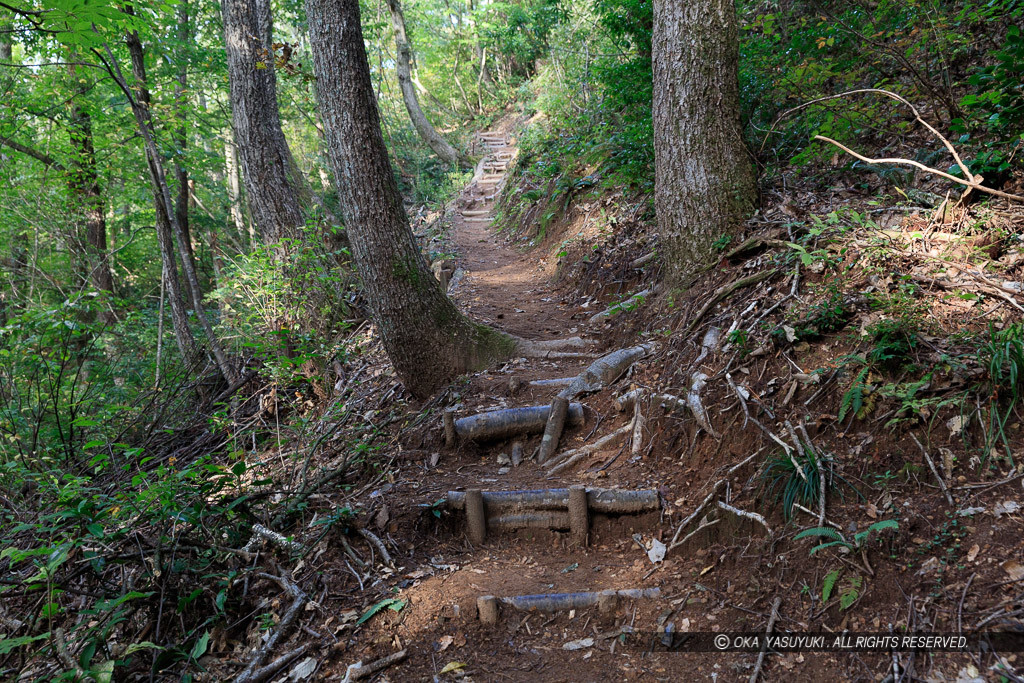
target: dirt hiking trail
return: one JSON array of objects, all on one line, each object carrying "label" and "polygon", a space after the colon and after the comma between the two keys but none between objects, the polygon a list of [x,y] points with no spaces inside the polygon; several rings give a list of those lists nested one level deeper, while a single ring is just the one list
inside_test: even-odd
[{"label": "dirt hiking trail", "polygon": [[[590,472],[572,466],[555,477],[533,459],[540,434],[481,443],[465,440],[446,450],[435,467],[413,485],[403,517],[429,541],[414,550],[420,567],[407,574],[409,585],[401,593],[410,603],[398,618],[379,620],[380,638],[410,650],[407,661],[390,672],[393,680],[462,680],[565,681],[658,680],[667,665],[693,669],[675,654],[648,654],[634,641],[626,642],[622,633],[656,632],[659,613],[685,603],[688,597],[664,591],[644,548],[659,523],[658,483],[651,468],[640,467],[620,439],[591,455],[583,464]],[[473,318],[534,342],[588,335],[593,345],[578,353],[549,358],[514,358],[503,366],[471,377],[453,412],[460,418],[496,409],[549,405],[562,385],[531,385],[531,381],[575,377],[606,351],[597,326],[588,326],[589,313],[565,300],[553,282],[554,266],[538,254],[543,249],[522,250],[492,229],[496,200],[517,151],[506,129],[478,135],[487,153],[473,180],[457,200],[451,237],[458,251],[458,269],[449,293]],[[558,448],[559,454],[595,440],[623,419],[609,413],[610,396],[590,395],[585,402],[583,424],[566,428]],[[474,492],[482,491],[487,537],[470,542]],[[410,517],[443,497],[449,499],[445,515]],[[400,480],[390,494],[401,500],[406,486]],[[521,448],[522,464],[511,464],[512,450]],[[460,497],[462,508],[453,505],[451,491]],[[514,499],[521,493],[534,502]]]}]

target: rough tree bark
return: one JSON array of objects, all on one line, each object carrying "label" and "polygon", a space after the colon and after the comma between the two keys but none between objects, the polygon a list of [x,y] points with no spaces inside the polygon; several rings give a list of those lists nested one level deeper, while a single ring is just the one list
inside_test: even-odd
[{"label": "rough tree bark", "polygon": [[494,359],[505,357],[515,348],[515,341],[507,335],[467,320],[449,300],[429,270],[411,231],[384,142],[362,34],[358,0],[306,0],[316,90],[329,160],[338,185],[340,208],[352,245],[353,256],[385,348],[400,378],[414,395],[424,396],[457,374],[484,367]]},{"label": "rough tree bark", "polygon": [[465,156],[461,154],[439,134],[426,117],[420,106],[411,74],[412,50],[407,37],[404,17],[399,0],[387,0],[395,36],[397,56],[396,71],[404,102],[413,125],[419,135],[442,161],[449,164],[466,162]]},{"label": "rough tree bark", "polygon": [[738,76],[738,28],[733,0],[698,0],[682,3],[671,0],[654,0],[653,60],[654,78],[653,112],[656,186],[655,199],[658,224],[670,270],[669,277],[677,283],[708,262],[713,253],[713,243],[722,236],[734,234],[755,205],[757,176],[742,140],[739,109]]},{"label": "rough tree bark", "polygon": [[271,12],[269,0],[224,0],[222,7],[233,123],[248,201],[261,236],[266,243],[272,243],[283,237],[294,237],[305,222],[303,208],[310,200],[309,191],[295,164],[282,130],[276,94],[276,81],[273,46],[270,40]]}]

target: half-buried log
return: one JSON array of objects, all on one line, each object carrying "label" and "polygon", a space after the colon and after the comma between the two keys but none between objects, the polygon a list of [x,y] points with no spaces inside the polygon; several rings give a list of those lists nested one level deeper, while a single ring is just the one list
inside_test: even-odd
[{"label": "half-buried log", "polygon": [[[528,595],[500,598],[501,602],[519,610],[528,611],[555,611],[590,607],[602,603],[602,597],[611,595],[606,591],[599,592],[583,592],[573,593]],[[661,597],[660,588],[655,587],[644,589],[625,589],[614,591],[617,598],[624,599],[631,599],[654,598]]]},{"label": "half-buried log", "polygon": [[[569,488],[556,489],[517,491],[485,491],[481,493],[485,509],[492,515],[502,512],[550,510],[568,510],[569,502]],[[660,504],[658,490],[631,490],[590,488],[586,490],[588,508],[591,512],[605,514],[634,514],[660,510]],[[461,510],[465,508],[467,492],[457,491],[449,491],[446,496],[448,508],[454,510]]]},{"label": "half-buried log", "polygon": [[[454,423],[455,432],[462,440],[497,440],[523,434],[543,433],[551,406],[543,405],[492,411],[458,419]],[[581,425],[584,419],[582,405],[578,403],[571,403],[568,407],[566,422],[571,425]]]},{"label": "half-buried log", "polygon": [[495,514],[487,518],[487,529],[510,529],[533,528],[564,530],[571,530],[571,521],[569,513],[556,510],[542,510],[544,511],[503,513]]}]

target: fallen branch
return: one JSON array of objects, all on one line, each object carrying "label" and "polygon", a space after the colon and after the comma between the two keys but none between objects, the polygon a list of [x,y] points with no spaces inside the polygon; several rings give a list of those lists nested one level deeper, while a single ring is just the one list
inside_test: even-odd
[{"label": "fallen branch", "polygon": [[633,456],[638,456],[641,452],[643,441],[643,430],[646,421],[642,411],[642,400],[637,400],[634,404],[634,416],[632,421],[631,448],[631,452]]},{"label": "fallen branch", "polygon": [[621,312],[629,311],[642,303],[644,299],[653,294],[655,290],[651,288],[636,293],[624,300],[590,317],[588,323],[595,324],[604,321]]},{"label": "fallen branch", "polygon": [[382,559],[386,565],[393,568],[394,567],[394,563],[387,550],[380,538],[365,528],[359,528],[358,533],[362,536],[377,549],[380,554]]},{"label": "fallen branch", "polygon": [[623,374],[638,360],[651,352],[654,348],[652,344],[644,344],[612,352],[598,359],[579,375],[564,389],[558,395],[571,399],[583,393],[588,393],[598,391],[611,384]]},{"label": "fallen branch", "polygon": [[265,527],[259,524],[255,524],[252,529],[254,535],[242,550],[242,552],[251,553],[256,546],[264,542],[269,542],[277,546],[285,549],[293,553],[302,553],[305,549],[303,545],[294,541],[289,540],[283,535]]},{"label": "fallen branch", "polygon": [[276,576],[260,572],[257,576],[274,581],[294,598],[293,602],[283,616],[274,631],[267,639],[262,646],[258,648],[243,671],[234,679],[234,683],[256,683],[254,675],[264,661],[283,638],[288,634],[295,623],[301,609],[307,601],[307,596],[298,586],[284,576]]},{"label": "fallen branch", "polygon": [[562,453],[556,459],[546,462],[545,466],[549,468],[549,474],[554,475],[564,470],[578,462],[587,456],[615,443],[633,431],[633,421],[626,425],[594,442],[579,448]]},{"label": "fallen branch", "polygon": [[534,341],[522,339],[516,339],[516,352],[524,357],[545,358],[576,358],[591,357],[588,353],[562,351],[566,348],[584,348],[595,343],[578,337],[572,337],[567,339],[540,341]]},{"label": "fallen branch", "polygon": [[406,658],[408,653],[407,648],[364,665],[361,661],[347,667],[345,677],[338,683],[346,683],[367,678],[380,671],[396,663],[400,662]]},{"label": "fallen branch", "polygon": [[[777,596],[773,602],[769,620],[766,630],[766,636],[770,635],[773,631],[774,626],[778,618],[778,611],[781,605],[782,600],[781,596]],[[764,662],[767,652],[767,648],[762,648],[759,654],[753,671],[748,679],[748,683],[756,683]]]},{"label": "fallen branch", "polygon": [[279,657],[269,664],[259,669],[252,674],[249,680],[253,683],[259,683],[272,677],[308,650],[309,644],[307,643],[288,653]]},{"label": "fallen branch", "polygon": [[949,491],[945,482],[939,473],[932,459],[924,447],[913,433],[909,433],[912,439],[921,451],[929,467],[941,490],[946,498],[948,503],[951,507],[955,507],[954,501]]},{"label": "fallen branch", "polygon": [[680,545],[688,539],[678,540],[681,533],[689,524],[700,516],[704,510],[714,499],[717,495],[720,489],[725,486],[732,474],[755,458],[762,451],[759,450],[728,470],[722,479],[717,482],[706,497],[689,516],[680,523],[665,553]]},{"label": "fallen branch", "polygon": [[[870,160],[843,149],[869,163],[891,163],[896,162],[908,164],[937,175],[978,190],[1018,201],[1024,201],[1024,197],[1009,194],[983,187],[962,160],[950,141],[924,120],[914,106],[906,99],[890,91],[876,88],[863,88],[844,92],[815,99],[788,110],[778,117],[777,122],[794,112],[821,102],[857,94],[870,93],[879,94],[902,103],[912,111],[916,120],[932,133],[946,148],[951,154],[967,180],[957,178],[953,176],[905,159],[889,160]],[[839,145],[828,138],[821,138],[826,141]]]},{"label": "fallen branch", "polygon": [[825,472],[821,464],[821,459],[818,455],[812,443],[803,421],[798,423],[798,428],[806,444],[807,449],[815,461],[818,473],[819,493],[819,503],[818,524],[819,528],[825,524],[826,508],[826,491]]},{"label": "fallen branch", "polygon": [[528,384],[533,387],[566,386],[570,384],[574,381],[575,377],[567,377],[565,378],[543,379],[530,381]]},{"label": "fallen branch", "polygon": [[711,425],[706,410],[701,402],[700,393],[705,386],[708,376],[701,372],[696,372],[692,377],[693,382],[687,396],[686,402],[699,426],[716,439],[721,439],[721,435],[716,432]]},{"label": "fallen branch", "polygon": [[630,366],[653,349],[651,345],[639,345],[607,354],[594,362],[553,398],[545,427],[544,435],[538,451],[537,462],[543,464],[554,455],[564,427],[564,414],[569,401],[582,393],[597,391],[612,383],[628,370]]},{"label": "fallen branch", "polygon": [[688,534],[680,540],[672,544],[666,551],[675,547],[684,545],[689,540],[702,531],[719,523],[721,520],[715,519],[701,525],[696,529]]},{"label": "fallen branch", "polygon": [[718,507],[740,517],[752,520],[763,526],[771,537],[772,531],[763,516],[757,513],[751,512],[734,507],[722,501],[718,501]]},{"label": "fallen branch", "polygon": [[53,632],[54,649],[56,655],[62,666],[69,670],[74,672],[76,676],[76,680],[87,680],[85,672],[74,658],[69,653],[64,630],[62,627],[56,627]]},{"label": "fallen branch", "polygon": [[639,268],[653,260],[657,255],[657,251],[651,251],[644,255],[635,259],[631,263],[631,268]]},{"label": "fallen branch", "polygon": [[557,448],[560,438],[565,426],[569,405],[569,399],[559,394],[552,400],[542,439],[538,450],[537,459],[538,464],[543,464],[551,458]]},{"label": "fallen branch", "polygon": [[856,152],[835,140],[821,135],[815,135],[813,139],[822,141],[832,144],[848,154],[866,163],[877,165],[885,164],[896,165],[903,165],[915,167],[926,172],[980,191],[1014,201],[1024,202],[1024,196],[1016,195],[989,188],[973,180],[974,176],[969,176],[972,180],[968,181],[927,166],[914,160],[899,158],[870,158]]}]

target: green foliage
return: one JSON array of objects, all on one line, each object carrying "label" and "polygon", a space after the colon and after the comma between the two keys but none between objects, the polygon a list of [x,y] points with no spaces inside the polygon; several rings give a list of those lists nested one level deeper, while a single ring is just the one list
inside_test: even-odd
[{"label": "green foliage", "polygon": [[841,569],[836,569],[829,572],[824,578],[822,588],[822,602],[827,603],[836,584],[841,573]]},{"label": "green foliage", "polygon": [[844,393],[841,399],[839,411],[837,418],[839,423],[843,422],[847,415],[854,415],[860,418],[873,407],[873,403],[867,405],[866,398],[869,392],[868,375],[870,371],[870,366],[865,366],[858,373],[851,384]]},{"label": "green foliage", "polygon": [[799,540],[805,538],[820,538],[829,539],[810,549],[811,556],[820,551],[832,547],[844,547],[851,551],[859,551],[865,548],[872,534],[877,534],[890,529],[894,530],[898,529],[898,521],[891,520],[882,520],[871,525],[863,531],[855,534],[851,540],[847,540],[845,536],[835,529],[830,527],[816,527],[804,530],[794,536],[794,540]]},{"label": "green foliage", "polygon": [[1021,388],[1024,383],[1024,323],[1006,324],[1002,329],[997,329],[993,323],[989,324],[988,339],[978,350],[978,360],[986,371],[989,396],[987,437],[982,456],[983,463],[988,458],[992,448],[997,441],[1002,444],[1011,463],[1013,458],[1006,427],[1021,397]]},{"label": "green foliage", "polygon": [[837,489],[837,483],[849,484],[835,471],[832,459],[820,453],[817,458],[809,452],[795,454],[792,458],[783,451],[770,458],[759,477],[762,486],[773,505],[781,505],[782,511],[787,520],[792,518],[794,505],[799,504],[810,509],[816,508],[820,497],[821,487],[820,477],[825,477],[825,490]]},{"label": "green foliage", "polygon": [[[993,175],[1007,173],[1013,166],[1020,167],[1022,156],[1014,153],[1024,141],[1024,39],[1019,25],[1011,25],[1007,27],[1004,45],[992,53],[994,63],[980,68],[968,80],[976,92],[964,96],[960,103],[971,119],[958,119],[953,122],[953,128],[961,133],[960,143],[970,143],[973,131],[986,133],[989,139],[981,144],[974,158],[965,161],[972,174]],[[955,164],[949,172],[958,175],[963,174]],[[1024,9],[1019,8],[1016,12],[1018,20],[1024,13]]]},{"label": "green foliage", "polygon": [[402,610],[406,606],[407,601],[396,598],[386,598],[379,601],[366,610],[356,623],[358,625],[364,623],[385,608],[397,612]]}]

